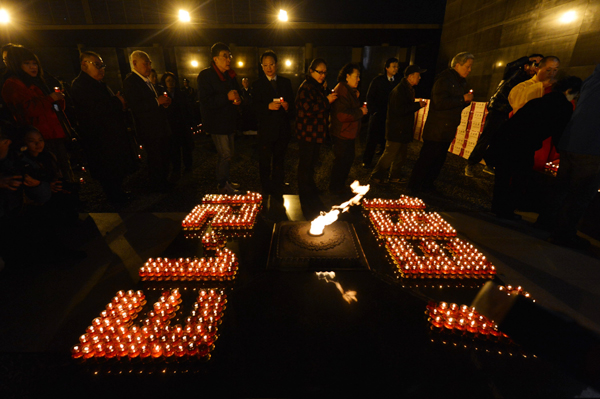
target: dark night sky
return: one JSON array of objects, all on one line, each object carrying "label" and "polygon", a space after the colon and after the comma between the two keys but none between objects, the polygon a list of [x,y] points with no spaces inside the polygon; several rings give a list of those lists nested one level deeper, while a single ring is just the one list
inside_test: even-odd
[{"label": "dark night sky", "polygon": [[351,23],[374,24],[378,23],[393,24],[420,23],[425,24],[443,24],[446,0],[416,0],[412,1],[404,0],[304,0],[288,7],[291,19],[298,22],[341,23]]}]

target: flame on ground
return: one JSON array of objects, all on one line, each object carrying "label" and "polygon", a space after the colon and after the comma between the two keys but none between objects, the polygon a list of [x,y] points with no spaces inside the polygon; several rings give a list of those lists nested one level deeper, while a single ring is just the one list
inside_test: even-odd
[{"label": "flame on ground", "polygon": [[359,181],[355,180],[351,185],[352,192],[356,194],[353,198],[339,205],[333,206],[331,211],[327,213],[323,212],[315,219],[311,223],[311,227],[309,233],[314,236],[317,236],[323,234],[324,227],[331,224],[337,220],[340,212],[343,213],[349,210],[350,206],[358,205],[364,196],[370,189],[370,185],[361,186]]}]

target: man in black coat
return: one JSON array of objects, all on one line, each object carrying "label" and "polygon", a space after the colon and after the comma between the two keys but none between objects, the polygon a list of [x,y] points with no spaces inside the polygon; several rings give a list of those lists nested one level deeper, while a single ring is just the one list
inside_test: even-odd
[{"label": "man in black coat", "polygon": [[253,83],[252,88],[253,103],[258,121],[259,161],[259,172],[263,194],[268,194],[280,196],[283,194],[284,180],[284,160],[291,133],[291,119],[295,116],[294,97],[290,79],[277,75],[277,55],[270,50],[261,55],[261,64],[265,75]]},{"label": "man in black coat", "polygon": [[389,58],[385,64],[385,71],[373,79],[369,87],[366,98],[369,110],[371,113],[368,128],[367,143],[363,155],[363,167],[368,168],[370,167],[378,144],[383,148],[385,144],[386,120],[387,110],[389,95],[399,82],[395,77],[398,71],[398,59],[394,58]]},{"label": "man in black coat", "polygon": [[473,101],[473,93],[468,88],[466,78],[470,74],[473,63],[474,56],[466,51],[458,54],[451,60],[451,67],[439,74],[433,86],[429,113],[424,127],[423,138],[424,142],[418,159],[414,167],[408,186],[409,190],[415,193],[422,191],[435,191],[434,180],[438,177],[446,158],[448,149],[455,136],[457,127],[460,123],[462,110]]},{"label": "man in black coat", "polygon": [[404,77],[396,87],[391,92],[388,104],[386,126],[386,144],[384,152],[377,163],[371,176],[371,181],[375,183],[385,183],[389,170],[389,183],[403,183],[408,180],[401,177],[401,169],[407,157],[408,144],[413,141],[414,115],[418,110],[426,105],[426,101],[422,100],[415,102],[415,94],[413,86],[418,84],[425,70],[416,65],[409,65],[404,72]]},{"label": "man in black coat", "polygon": [[138,141],[142,144],[147,154],[149,176],[155,189],[162,192],[168,188],[168,181],[170,161],[170,140],[171,132],[168,122],[166,109],[171,103],[171,99],[157,92],[148,78],[152,71],[152,63],[148,54],[142,51],[136,50],[130,55],[130,62],[132,66],[132,71],[124,81],[124,97],[134,116]]},{"label": "man in black coat", "polygon": [[241,99],[239,95],[239,87],[235,73],[230,67],[232,55],[228,46],[223,43],[216,43],[211,48],[212,62],[209,67],[201,71],[198,77],[198,92],[203,123],[203,129],[210,134],[218,154],[218,160],[216,172],[216,177],[219,191],[224,194],[239,194],[236,185],[230,182],[230,162],[234,152],[234,137],[240,112]]},{"label": "man in black coat", "polygon": [[80,54],[81,73],[72,82],[71,93],[75,106],[75,110],[79,126],[79,132],[91,173],[100,183],[109,201],[113,203],[121,203],[127,200],[127,196],[122,187],[122,183],[125,176],[134,170],[135,166],[134,154],[130,145],[125,118],[126,102],[119,92],[115,95],[111,89],[103,81],[106,66],[98,53],[87,51]]}]

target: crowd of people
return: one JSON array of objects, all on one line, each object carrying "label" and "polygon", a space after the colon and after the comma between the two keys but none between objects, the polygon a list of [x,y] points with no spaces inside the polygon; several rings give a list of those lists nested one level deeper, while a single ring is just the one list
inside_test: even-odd
[{"label": "crowd of people", "polygon": [[[230,171],[237,130],[257,136],[259,173],[262,194],[281,199],[286,189],[285,163],[286,149],[294,135],[300,144],[297,171],[298,191],[305,215],[326,210],[314,178],[323,142],[331,141],[334,160],[330,174],[329,193],[335,196],[348,196],[351,167],[356,159],[356,142],[365,116],[369,116],[366,148],[361,156],[363,168],[372,169],[370,184],[406,184],[408,194],[436,193],[435,181],[439,175],[461,119],[461,112],[475,97],[467,79],[476,57],[467,52],[458,53],[435,80],[423,133],[423,145],[411,175],[403,173],[408,146],[413,140],[414,114],[428,103],[415,97],[415,89],[426,70],[410,64],[398,79],[399,61],[392,57],[385,62],[383,72],[370,83],[364,104],[359,101],[360,65],[348,63],[338,72],[336,87],[327,88],[327,62],[319,57],[311,61],[303,83],[294,91],[290,80],[278,74],[278,54],[269,50],[260,55],[260,78],[252,83],[245,77],[240,83],[231,66],[233,56],[228,46],[218,42],[211,47],[212,64],[199,73],[196,92],[185,78],[181,89],[176,74],[166,71],[159,80],[149,55],[139,49],[130,54],[131,73],[124,79],[122,92],[114,92],[104,81],[106,67],[100,54],[86,50],[80,53],[80,73],[68,88],[43,70],[37,55],[21,45],[9,44],[1,47],[5,69],[1,82],[0,179],[0,217],[11,229],[3,228],[0,240],[7,243],[23,237],[13,232],[23,228],[22,217],[40,219],[39,237],[59,258],[83,256],[77,251],[68,251],[51,238],[56,225],[77,222],[78,185],[73,175],[73,164],[85,164],[101,185],[108,201],[118,206],[129,202],[129,193],[123,189],[123,180],[138,167],[138,145],[145,149],[149,181],[156,192],[169,192],[182,174],[193,170],[193,126],[201,116],[204,131],[211,137],[218,158],[215,174],[215,190],[225,194],[240,194],[240,184],[231,180]],[[575,234],[578,221],[600,185],[600,142],[598,112],[592,112],[600,77],[600,67],[584,82],[574,76],[556,80],[561,61],[556,57],[533,54],[508,64],[501,83],[490,100],[483,131],[467,162],[464,175],[473,177],[484,159],[483,171],[496,176],[491,210],[500,218],[514,220],[520,217],[514,212],[526,191],[540,149],[562,159],[554,195],[544,207],[536,226],[552,231],[551,242],[583,249],[590,244]],[[10,250],[2,250],[1,256],[11,258]],[[128,118],[134,123],[133,135]]]}]

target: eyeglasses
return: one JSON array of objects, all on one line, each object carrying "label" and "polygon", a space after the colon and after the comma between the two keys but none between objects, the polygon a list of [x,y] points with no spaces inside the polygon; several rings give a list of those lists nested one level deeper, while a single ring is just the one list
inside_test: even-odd
[{"label": "eyeglasses", "polygon": [[227,55],[226,55],[219,56],[225,59],[232,59],[233,57],[233,56],[231,53]]},{"label": "eyeglasses", "polygon": [[88,60],[84,61],[84,62],[92,64],[98,69],[101,69],[106,68],[106,64],[102,63],[92,62],[94,61],[86,61]]},{"label": "eyeglasses", "polygon": [[325,75],[327,75],[327,71],[322,71],[314,70],[314,72],[315,72],[322,76]]}]

